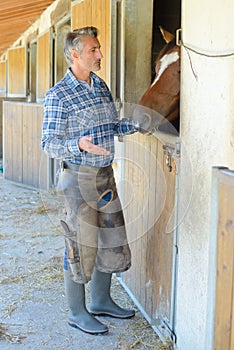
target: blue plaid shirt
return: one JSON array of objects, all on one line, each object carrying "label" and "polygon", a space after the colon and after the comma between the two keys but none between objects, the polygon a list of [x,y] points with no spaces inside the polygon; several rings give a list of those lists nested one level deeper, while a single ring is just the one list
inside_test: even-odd
[{"label": "blue plaid shirt", "polygon": [[[49,157],[54,158],[68,160],[74,163],[92,166],[103,167],[111,164],[114,157],[114,135],[121,135],[130,134],[135,131],[131,118],[127,118],[119,119],[117,113],[111,94],[105,82],[91,71],[91,86],[76,79],[69,68],[66,75],[53,87],[46,93],[44,105],[44,117],[42,135],[42,149],[46,152]],[[96,155],[80,150],[78,146],[78,139],[87,134],[93,138],[93,143],[102,147],[110,151],[110,155]]]}]

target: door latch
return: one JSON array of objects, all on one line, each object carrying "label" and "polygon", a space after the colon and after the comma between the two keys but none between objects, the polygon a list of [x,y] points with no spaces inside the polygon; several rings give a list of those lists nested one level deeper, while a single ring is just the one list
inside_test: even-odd
[{"label": "door latch", "polygon": [[173,168],[173,164],[172,166],[173,160],[171,159],[179,159],[180,157],[180,143],[178,142],[174,144],[167,143],[162,146],[164,153],[166,157],[166,165],[168,169],[169,172],[172,172]]}]

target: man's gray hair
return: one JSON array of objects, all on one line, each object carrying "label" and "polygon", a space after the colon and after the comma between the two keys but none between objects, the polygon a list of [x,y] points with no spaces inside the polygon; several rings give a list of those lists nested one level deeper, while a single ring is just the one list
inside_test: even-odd
[{"label": "man's gray hair", "polygon": [[82,52],[83,46],[83,37],[85,36],[89,36],[95,38],[97,38],[98,34],[98,29],[95,27],[91,26],[87,26],[82,28],[76,29],[66,35],[64,50],[65,57],[69,64],[72,64],[73,61],[71,55],[71,50],[74,49],[80,53]]}]

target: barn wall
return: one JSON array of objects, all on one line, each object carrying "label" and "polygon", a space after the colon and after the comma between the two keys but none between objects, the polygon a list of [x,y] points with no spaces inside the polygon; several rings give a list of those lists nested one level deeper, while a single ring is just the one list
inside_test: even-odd
[{"label": "barn wall", "polygon": [[[0,157],[3,157],[4,178],[30,186],[37,187],[46,188],[53,185],[53,180],[49,163],[41,159],[40,141],[43,105],[33,104],[26,103],[35,101],[42,103],[45,92],[55,83],[54,78],[54,58],[52,55],[57,47],[53,48],[52,40],[56,32],[56,26],[67,19],[70,15],[71,0],[56,0],[42,15],[13,45],[6,54],[6,59],[8,63],[6,71],[7,81],[3,76],[4,72],[3,65],[1,61],[0,88],[0,93],[6,89],[5,96],[0,101],[0,106],[1,110],[0,115]],[[27,47],[31,47],[34,45],[32,56],[26,54]],[[2,137],[2,115],[4,109],[4,137]],[[28,150],[30,153],[33,149],[33,157],[29,163],[28,159]],[[17,154],[18,146],[18,139],[22,140],[22,146]],[[44,171],[40,171],[42,162],[45,162]],[[3,100],[12,102],[5,103],[5,108],[2,107]],[[31,76],[29,80],[27,75],[28,71]],[[20,137],[17,138],[11,136],[16,134]],[[16,81],[12,78],[16,76]]]},{"label": "barn wall", "polygon": [[[234,145],[233,141],[234,133],[234,103],[232,97],[234,93],[234,56],[228,57],[209,57],[205,55],[221,55],[226,53],[233,52],[233,18],[234,3],[230,1],[215,2],[211,0],[204,1],[182,0],[182,34],[183,44],[195,49],[198,53],[193,52],[189,49],[182,48],[182,79],[181,90],[182,100],[181,104],[182,114],[181,133],[182,147],[179,212],[180,217],[184,216],[179,227],[179,254],[177,304],[176,331],[178,342],[178,350],[206,350],[205,340],[210,330],[207,321],[207,309],[209,302],[207,295],[208,287],[209,255],[210,227],[213,217],[210,208],[212,166],[224,166],[234,169]],[[188,151],[189,159],[182,156]],[[187,198],[189,188],[191,192],[191,198]]]},{"label": "barn wall", "polygon": [[3,122],[3,130],[4,140],[3,144],[4,152],[4,178],[22,184],[32,187],[43,189],[47,189],[48,187],[47,179],[48,169],[48,162],[43,152],[40,147],[41,132],[41,128],[43,117],[43,106],[38,104],[17,102],[4,101],[3,106],[3,113],[4,117]]},{"label": "barn wall", "polygon": [[72,20],[72,30],[81,27],[91,25],[97,27],[99,30],[99,34],[98,38],[101,44],[101,49],[103,56],[101,70],[97,73],[101,78],[105,80],[108,86],[110,86],[110,68],[111,64],[110,60],[111,56],[111,19],[110,4],[110,0],[86,0],[82,2],[75,2],[72,6],[71,14]]}]

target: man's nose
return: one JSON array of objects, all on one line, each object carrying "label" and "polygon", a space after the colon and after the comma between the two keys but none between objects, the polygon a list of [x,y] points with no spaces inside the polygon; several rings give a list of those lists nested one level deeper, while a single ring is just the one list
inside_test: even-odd
[{"label": "man's nose", "polygon": [[103,58],[103,54],[102,54],[101,50],[98,50],[98,55],[97,53],[98,59],[102,59]]}]

